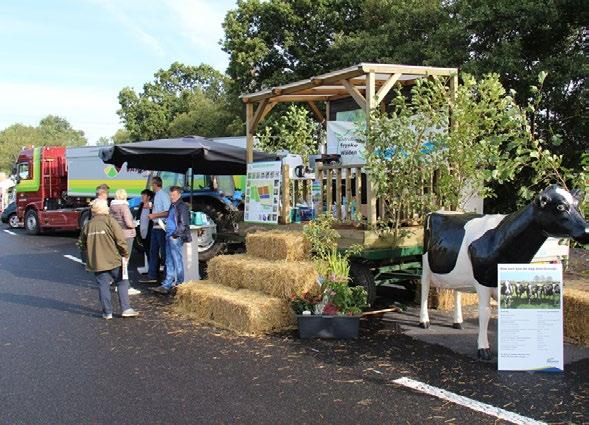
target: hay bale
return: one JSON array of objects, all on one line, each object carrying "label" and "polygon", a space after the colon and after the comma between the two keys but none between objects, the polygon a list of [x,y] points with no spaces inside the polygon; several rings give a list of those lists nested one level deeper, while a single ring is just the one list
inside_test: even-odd
[{"label": "hay bale", "polygon": [[[429,292],[428,301],[428,308],[443,311],[450,311],[454,309],[454,290],[450,289],[432,287]],[[478,296],[476,293],[462,292],[461,301],[461,306],[474,305],[478,304]],[[421,284],[417,284],[415,299],[416,303],[420,303],[421,299]]]},{"label": "hay bale", "polygon": [[291,328],[296,322],[288,301],[257,292],[244,289],[234,289],[208,281],[187,282],[179,287],[176,297],[176,311],[200,323],[228,329],[240,333],[258,335],[274,331]]},{"label": "hay bale", "polygon": [[318,276],[313,263],[309,261],[292,262],[267,260],[249,255],[230,255],[216,256],[208,262],[208,275],[209,279],[220,284],[236,288],[242,288],[262,292],[272,296],[288,299],[294,294],[300,295],[306,292],[311,292],[318,289],[316,281]]},{"label": "hay bale", "polygon": [[589,344],[589,292],[576,289],[565,288],[564,292],[563,301],[564,331],[564,336],[585,345]]},{"label": "hay bale", "polygon": [[269,260],[277,260],[298,261],[310,259],[310,245],[302,232],[289,232],[273,230],[248,234],[246,237],[246,253],[250,255]]}]

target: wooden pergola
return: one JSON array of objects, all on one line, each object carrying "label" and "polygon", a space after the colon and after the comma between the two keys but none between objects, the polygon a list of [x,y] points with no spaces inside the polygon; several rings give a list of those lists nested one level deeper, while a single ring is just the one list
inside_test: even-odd
[{"label": "wooden pergola", "polygon": [[350,67],[291,83],[266,89],[258,92],[242,95],[241,98],[246,106],[247,163],[253,162],[253,150],[254,138],[257,127],[277,103],[304,102],[308,104],[318,120],[322,122],[326,119],[317,106],[317,102],[326,102],[327,119],[329,116],[329,101],[352,97],[361,109],[365,110],[368,118],[372,109],[380,105],[384,106],[383,101],[395,84],[410,85],[414,84],[416,80],[433,76],[450,77],[450,88],[454,91],[457,85],[458,77],[458,68],[448,68],[387,64],[362,63]]},{"label": "wooden pergola", "polygon": [[[298,102],[306,102],[320,123],[330,119],[330,102],[351,97],[366,114],[366,119],[369,119],[371,110],[378,107],[384,110],[386,97],[396,83],[407,86],[412,85],[419,79],[436,76],[448,78],[450,90],[454,96],[458,83],[458,69],[434,67],[390,64],[362,63],[356,65],[303,80],[240,96],[246,107],[247,163],[253,162],[254,137],[258,126],[277,103]],[[370,224],[377,223],[377,201],[373,195],[372,183],[367,181],[367,217]],[[288,197],[288,184],[283,194],[283,209],[282,216],[286,216],[288,208],[284,206]],[[326,118],[322,113],[317,102],[325,102]],[[336,195],[338,209],[341,198],[341,192]],[[328,185],[328,206],[330,203],[330,185]],[[328,181],[331,177],[331,171],[327,170]]]}]

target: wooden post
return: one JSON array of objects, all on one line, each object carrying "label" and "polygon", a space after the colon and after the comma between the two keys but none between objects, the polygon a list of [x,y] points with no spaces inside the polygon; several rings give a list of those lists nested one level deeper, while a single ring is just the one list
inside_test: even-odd
[{"label": "wooden post", "polygon": [[290,223],[290,190],[289,165],[282,165],[281,171],[282,173],[282,187],[280,215],[280,220],[281,224],[286,224]]},{"label": "wooden post", "polygon": [[[361,167],[357,167],[355,173],[355,181],[356,203],[356,207],[357,213],[361,211],[362,203],[362,182]],[[352,217],[353,220],[356,217]]]},{"label": "wooden post", "polygon": [[345,182],[346,204],[346,221],[350,221],[352,217],[350,217],[351,208],[350,207],[352,200],[351,180],[351,176],[352,168],[346,168],[345,173]]},{"label": "wooden post", "polygon": [[[375,89],[375,76],[374,72],[368,72],[366,76],[366,109],[365,109],[367,124],[367,132],[370,124],[370,116],[372,109],[376,106]],[[377,207],[373,184],[369,174],[367,172],[367,191],[368,223],[373,226],[377,221]]]},{"label": "wooden post", "polygon": [[247,151],[246,156],[246,160],[248,164],[253,162],[253,147],[254,143],[253,124],[253,116],[254,112],[252,103],[246,103],[246,147]]},{"label": "wooden post", "polygon": [[326,180],[327,212],[328,214],[332,214],[332,210],[333,198],[332,190],[333,186],[332,171],[329,167],[326,170]]},{"label": "wooden post", "polygon": [[319,208],[315,211],[316,216],[320,216],[323,212],[323,209],[325,194],[323,178],[324,178],[323,169],[323,164],[321,163],[317,163],[316,166],[316,178],[319,182],[320,188],[320,193]]},{"label": "wooden post", "polygon": [[337,168],[335,172],[336,182],[336,218],[341,221],[342,216],[341,212],[342,208],[341,209],[342,203],[342,170],[341,168]]}]

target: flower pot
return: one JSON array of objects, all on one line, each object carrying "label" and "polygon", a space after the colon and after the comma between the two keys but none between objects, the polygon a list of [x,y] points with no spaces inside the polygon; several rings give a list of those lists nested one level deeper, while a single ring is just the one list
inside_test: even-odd
[{"label": "flower pot", "polygon": [[315,338],[349,339],[358,337],[360,315],[350,316],[314,315],[297,315],[299,334],[300,339]]}]

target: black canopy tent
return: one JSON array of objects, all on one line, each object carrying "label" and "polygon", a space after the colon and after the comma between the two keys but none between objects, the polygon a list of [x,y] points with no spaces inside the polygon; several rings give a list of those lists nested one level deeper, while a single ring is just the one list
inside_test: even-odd
[{"label": "black canopy tent", "polygon": [[[180,138],[162,139],[116,145],[99,149],[99,155],[103,162],[120,167],[126,162],[128,169],[136,169],[158,171],[168,171],[186,174],[190,169],[191,183],[190,205],[192,205],[194,174],[211,175],[243,175],[247,174],[246,149],[218,142],[199,136],[188,136]],[[254,161],[272,161],[280,159],[275,155],[259,152],[254,152]]]},{"label": "black canopy tent", "polygon": [[[128,168],[159,171],[170,171],[180,173],[186,173],[190,168],[194,174],[215,175],[245,175],[247,167],[246,158],[246,149],[218,142],[199,136],[189,136],[181,138],[163,139],[123,144],[100,148],[99,155],[103,162],[120,167],[126,162]],[[260,152],[254,152],[254,161],[276,161],[278,156]]]}]

